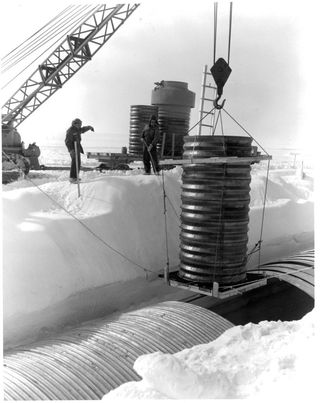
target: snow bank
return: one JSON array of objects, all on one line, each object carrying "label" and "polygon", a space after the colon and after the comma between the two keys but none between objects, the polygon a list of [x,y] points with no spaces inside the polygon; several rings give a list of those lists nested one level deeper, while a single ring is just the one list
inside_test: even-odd
[{"label": "snow bank", "polygon": [[171,355],[158,352],[141,356],[134,362],[134,369],[143,379],[138,382],[129,382],[108,393],[102,400],[111,401],[118,399],[180,399],[263,398],[285,400],[292,398],[315,398],[317,389],[314,354],[317,350],[315,332],[316,314],[314,310],[299,321],[285,322],[278,321],[274,322],[263,321],[258,324],[250,323],[244,326],[237,326],[228,330],[217,339],[208,344],[199,345]]},{"label": "snow bank", "polygon": [[[161,177],[141,175],[140,169],[126,172],[85,172],[82,177],[81,196],[78,198],[77,187],[68,182],[68,172],[50,171],[31,173],[30,180],[21,180],[3,187],[3,281],[4,303],[3,309],[5,341],[14,340],[14,335],[21,337],[26,333],[27,323],[29,331],[36,331],[43,327],[69,321],[81,315],[85,309],[93,315],[116,308],[115,300],[122,307],[121,298],[117,295],[127,283],[126,294],[122,296],[128,306],[143,298],[144,291],[166,265],[166,244]],[[270,172],[263,237],[262,261],[281,256],[313,247],[313,184],[311,175],[302,179],[294,170],[279,170]],[[167,213],[169,257],[171,268],[179,264],[179,240],[181,177],[181,167],[165,172],[165,185],[167,197]],[[248,249],[251,250],[260,237],[266,171],[261,167],[254,167],[252,174],[250,224]],[[251,266],[257,263],[256,253],[250,260]],[[160,286],[158,297],[165,291]]]}]

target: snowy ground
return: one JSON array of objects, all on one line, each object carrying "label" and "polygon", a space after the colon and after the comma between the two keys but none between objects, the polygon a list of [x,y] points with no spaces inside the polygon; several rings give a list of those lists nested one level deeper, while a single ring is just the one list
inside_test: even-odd
[{"label": "snowy ground", "polygon": [[[3,186],[3,240],[4,342],[9,346],[27,339],[45,334],[55,329],[100,315],[127,308],[153,298],[179,298],[182,294],[167,286],[157,276],[166,265],[166,251],[162,185],[161,177],[142,175],[142,171],[137,168],[128,172],[112,171],[104,173],[92,171],[83,173],[79,198],[77,186],[68,182],[68,171],[35,171],[30,173],[29,178]],[[291,168],[287,165],[273,164],[270,168],[263,235],[262,262],[313,247],[314,226],[313,174],[311,169],[305,171],[303,176],[300,168]],[[179,264],[179,225],[181,166],[165,173],[165,185],[167,197],[167,211],[169,258],[171,268]],[[259,241],[266,176],[266,162],[252,168],[250,225],[248,251]],[[252,267],[257,264],[258,254],[254,254],[249,262]]]},{"label": "snowy ground", "polygon": [[171,355],[158,352],[141,356],[135,361],[134,369],[143,379],[138,382],[128,382],[106,394],[102,400],[109,401],[128,399],[235,399],[243,398],[258,399],[275,399],[281,401],[301,399],[309,401],[316,401],[319,396],[317,385],[316,358],[317,346],[315,334],[316,312],[312,311],[299,321],[283,322],[279,321],[275,322],[262,321],[258,324],[250,323],[244,326],[236,326],[224,332],[220,337],[208,344],[198,345]]}]

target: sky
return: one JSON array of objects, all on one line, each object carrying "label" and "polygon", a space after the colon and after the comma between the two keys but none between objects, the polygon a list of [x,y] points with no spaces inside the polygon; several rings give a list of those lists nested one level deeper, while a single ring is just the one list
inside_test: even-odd
[{"label": "sky", "polygon": [[[210,0],[192,1],[150,1],[144,1],[119,30],[102,48],[87,65],[20,125],[18,129],[25,143],[36,141],[38,145],[47,144],[63,144],[66,130],[74,117],[80,117],[84,123],[95,126],[95,134],[88,140],[91,145],[107,147],[120,147],[128,145],[129,137],[130,105],[150,104],[154,82],[162,80],[187,82],[190,90],[196,93],[195,107],[191,113],[190,127],[197,123],[203,67],[206,63],[210,69],[213,63],[213,36],[214,2]],[[307,143],[313,140],[314,133],[311,117],[313,109],[309,105],[314,79],[310,80],[310,71],[317,70],[313,62],[313,1],[305,1],[303,8],[299,2],[238,0],[233,2],[233,12],[230,63],[232,73],[224,88],[225,109],[263,146],[308,148]],[[23,2],[14,0],[10,2],[2,2],[1,41],[1,54],[6,54],[41,27],[65,7],[65,1],[43,2],[29,0]],[[217,56],[227,59],[227,42],[229,2],[220,1],[218,11]],[[37,66],[31,66],[30,71],[2,91],[2,105],[35,70]],[[245,133],[225,114],[223,118],[224,133],[240,135]],[[1,83],[7,83],[8,77],[3,73]],[[190,134],[198,134],[195,128]]]}]

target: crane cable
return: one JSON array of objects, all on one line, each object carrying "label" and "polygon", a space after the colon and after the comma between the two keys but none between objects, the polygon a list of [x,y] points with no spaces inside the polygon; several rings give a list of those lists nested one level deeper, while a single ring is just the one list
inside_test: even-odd
[{"label": "crane cable", "polygon": [[[40,48],[62,32],[70,32],[70,26],[72,26],[72,22],[76,18],[86,9],[91,6],[84,6],[82,10],[71,12],[73,14],[64,16],[61,21],[54,26],[48,29],[35,40],[33,41],[16,55],[11,58],[6,62],[4,64],[3,69],[3,73],[9,70],[14,67],[20,62]],[[86,16],[80,16],[80,18],[84,18]],[[62,21],[65,17],[66,21]],[[50,49],[51,45],[46,49]],[[33,42],[36,42],[34,46]],[[13,60],[17,58],[19,60]]]},{"label": "crane cable", "polygon": [[228,66],[230,63],[230,57],[231,41],[231,36],[232,20],[232,4],[234,3],[230,2],[229,20],[229,32],[228,49]]},{"label": "crane cable", "polygon": [[9,53],[2,57],[2,61],[6,59],[13,53],[23,45],[28,42],[28,41],[34,37],[39,33],[46,27],[56,20],[57,19],[69,8],[73,6],[68,6],[56,16],[47,23],[32,35],[20,44],[15,48],[9,52]]},{"label": "crane cable", "polygon": [[[37,60],[43,55],[50,49],[50,47],[43,52],[31,62],[21,71],[17,74],[0,89],[3,89],[5,88],[20,75]],[[80,17],[72,26],[72,28],[75,28],[78,24],[81,21],[88,16],[92,15],[97,7],[96,7],[91,11],[87,12],[85,16]],[[51,47],[61,41],[65,34],[64,34],[58,38],[51,46]]]},{"label": "crane cable", "polygon": [[[215,64],[216,60],[217,37],[217,33],[218,15],[218,2],[214,2],[214,29],[213,50],[213,64]],[[234,3],[230,2],[229,17],[229,27],[228,48],[228,65],[230,61],[231,44],[231,40],[232,22],[232,10],[233,4]]]},{"label": "crane cable", "polygon": [[30,37],[24,41],[1,59],[2,63],[2,69],[8,64],[12,61],[18,57],[35,42],[38,42],[41,37],[53,27],[49,28],[52,23],[57,20],[64,15],[72,6],[69,6],[61,12],[54,18],[52,19],[37,31]]}]

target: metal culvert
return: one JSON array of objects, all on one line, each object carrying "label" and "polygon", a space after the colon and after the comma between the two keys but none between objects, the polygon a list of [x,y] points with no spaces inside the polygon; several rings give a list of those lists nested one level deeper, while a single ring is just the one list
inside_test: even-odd
[{"label": "metal culvert", "polygon": [[[183,164],[182,185],[182,198],[180,244],[180,265],[179,276],[184,279],[201,283],[210,283],[217,282],[222,285],[233,284],[246,279],[246,263],[248,234],[251,170],[250,162],[236,163],[191,163]],[[185,136],[183,159],[232,156],[247,157],[252,155],[251,138],[236,136]]]},{"label": "metal culvert", "polygon": [[311,297],[314,298],[315,279],[314,276],[314,250],[308,250],[292,256],[271,261],[261,265],[258,268],[249,270],[252,273],[262,273],[267,277],[275,277],[298,288]]},{"label": "metal culvert", "polygon": [[145,105],[132,105],[130,108],[130,125],[129,148],[129,154],[138,157],[142,157],[143,150],[142,149],[141,135],[145,125],[149,123],[150,117],[153,115],[158,115],[158,110],[157,106]]},{"label": "metal culvert", "polygon": [[161,303],[145,308],[120,315],[116,320],[99,319],[60,335],[54,339],[40,342],[13,350],[4,356],[3,384],[5,400],[95,400],[100,399],[109,391],[126,382],[141,379],[133,369],[133,364],[137,357],[143,354],[159,351],[167,353],[174,353],[186,348],[190,348],[195,345],[212,341],[233,326],[231,322],[208,310],[197,306],[181,302],[170,301]]},{"label": "metal culvert", "polygon": [[161,138],[161,145],[165,133],[165,139],[163,151],[163,156],[177,157],[181,157],[183,152],[183,138],[188,132],[189,128],[190,114],[191,108],[193,108],[195,103],[195,93],[189,90],[188,89],[188,84],[184,82],[172,81],[161,81],[156,88],[152,91],[151,100],[151,104],[158,106],[158,115],[159,127]]}]

